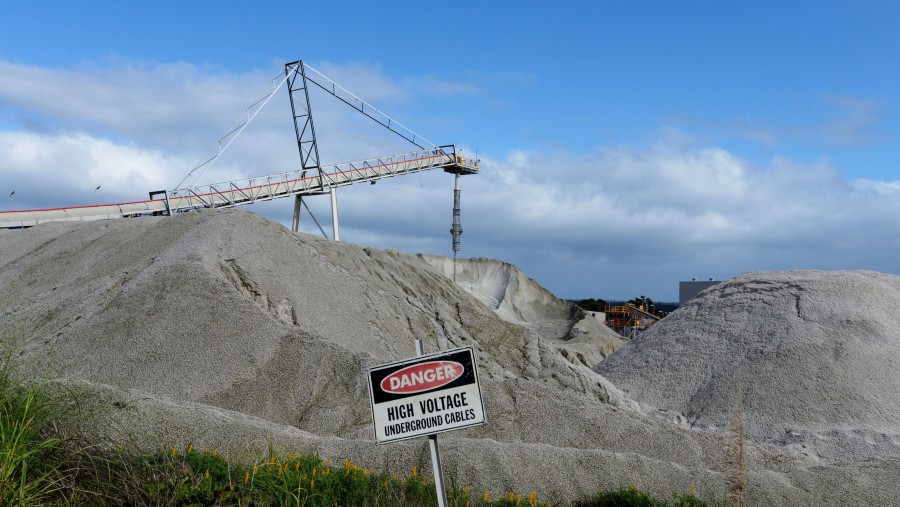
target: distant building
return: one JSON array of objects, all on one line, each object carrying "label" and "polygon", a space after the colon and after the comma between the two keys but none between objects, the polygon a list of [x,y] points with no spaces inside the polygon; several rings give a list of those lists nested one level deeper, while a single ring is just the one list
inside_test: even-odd
[{"label": "distant building", "polygon": [[696,281],[696,279],[692,279],[691,281],[683,281],[679,282],[679,305],[683,305],[688,301],[696,297],[699,293],[708,288],[723,282],[719,281],[715,281],[711,278],[707,281]]},{"label": "distant building", "polygon": [[605,312],[593,311],[586,311],[600,322],[605,324],[606,322],[606,314]]}]

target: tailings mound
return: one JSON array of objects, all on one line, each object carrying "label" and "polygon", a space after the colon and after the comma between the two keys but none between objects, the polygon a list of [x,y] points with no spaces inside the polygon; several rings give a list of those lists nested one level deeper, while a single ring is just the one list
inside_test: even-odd
[{"label": "tailings mound", "polygon": [[748,436],[754,440],[805,447],[829,462],[900,455],[900,298],[900,277],[873,272],[851,271],[792,271],[749,273],[709,288],[595,368],[638,402],[682,413],[692,425],[731,428],[742,411]]},{"label": "tailings mound", "polygon": [[564,356],[577,364],[593,366],[625,343],[623,339],[604,324],[574,304],[558,298],[512,264],[492,259],[455,259],[419,254],[421,258],[493,310],[500,317],[506,321],[528,327],[555,344]]},{"label": "tailings mound", "polygon": [[[478,360],[488,424],[442,435],[445,468],[458,483],[499,494],[530,491],[565,502],[595,490],[635,483],[662,497],[687,490],[693,482],[704,495],[724,498],[733,468],[732,433],[690,429],[675,412],[659,412],[649,418],[604,377],[563,357],[553,342],[526,327],[508,322],[418,257],[292,233],[280,225],[248,212],[224,209],[177,216],[88,223],[46,224],[22,231],[0,231],[0,316],[30,329],[26,359],[74,397],[107,442],[131,442],[145,450],[184,445],[207,446],[238,456],[249,446],[273,445],[289,451],[318,452],[323,458],[350,459],[363,466],[389,470],[430,469],[425,438],[384,446],[374,445],[366,373],[370,367],[414,356],[415,338],[423,339],[427,352],[472,345]],[[882,478],[897,476],[897,461],[824,465],[791,446],[747,444],[748,500],[756,504],[887,504],[898,496],[897,484]]]}]

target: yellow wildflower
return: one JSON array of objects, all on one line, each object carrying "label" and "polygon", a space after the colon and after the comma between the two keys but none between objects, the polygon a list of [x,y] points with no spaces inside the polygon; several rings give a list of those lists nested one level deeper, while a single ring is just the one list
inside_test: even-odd
[{"label": "yellow wildflower", "polygon": [[191,443],[190,442],[187,448],[186,454],[190,454],[193,450],[193,444]]},{"label": "yellow wildflower", "polygon": [[315,482],[313,478],[310,482],[310,489],[313,489],[314,487]]},{"label": "yellow wildflower", "polygon": [[491,496],[487,490],[485,490],[484,493],[483,497],[483,501],[487,503],[492,503],[492,500]]},{"label": "yellow wildflower", "polygon": [[175,457],[177,453],[177,450],[174,446],[171,451],[171,457]]},{"label": "yellow wildflower", "polygon": [[528,502],[533,506],[531,507],[536,507],[537,505],[537,496],[536,492],[532,492],[529,496],[528,498]]},{"label": "yellow wildflower", "polygon": [[244,480],[244,484],[247,484],[249,480],[250,474],[250,472],[246,472],[245,475]]},{"label": "yellow wildflower", "polygon": [[207,468],[204,475],[206,479],[209,479],[210,477],[210,472]]},{"label": "yellow wildflower", "polygon": [[217,450],[214,448],[212,452],[212,456],[215,457],[217,456]]},{"label": "yellow wildflower", "polygon": [[412,476],[413,478],[417,477],[417,468],[415,465],[412,469]]}]

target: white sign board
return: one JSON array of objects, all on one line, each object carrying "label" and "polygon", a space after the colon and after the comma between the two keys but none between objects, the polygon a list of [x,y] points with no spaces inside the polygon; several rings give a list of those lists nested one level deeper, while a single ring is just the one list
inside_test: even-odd
[{"label": "white sign board", "polygon": [[485,420],[473,349],[468,347],[429,355],[376,367],[369,370],[369,385],[376,439],[379,444],[483,424]]}]

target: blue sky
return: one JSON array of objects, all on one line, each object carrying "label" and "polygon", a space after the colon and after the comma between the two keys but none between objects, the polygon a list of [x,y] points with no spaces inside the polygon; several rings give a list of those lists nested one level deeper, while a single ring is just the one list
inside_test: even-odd
[{"label": "blue sky", "polygon": [[[143,199],[148,191],[172,187],[214,144],[246,107],[265,93],[285,62],[302,59],[436,143],[454,143],[483,158],[483,174],[463,179],[463,256],[499,258],[515,264],[561,297],[631,297],[641,294],[660,300],[676,300],[678,280],[730,277],[746,271],[774,269],[870,269],[900,274],[895,231],[900,223],[900,122],[899,3],[886,1],[608,2],[457,2],[436,6],[421,2],[268,3],[255,5],[224,2],[17,2],[4,6],[0,22],[0,209],[88,204],[99,181],[103,202]],[[402,251],[448,254],[452,178],[429,172],[341,192],[342,239]],[[277,97],[211,177],[254,176],[295,167],[287,96]],[[338,162],[404,151],[407,147],[324,97],[312,97],[324,162]],[[254,210],[288,222],[292,204],[283,200]],[[311,204],[320,219],[328,216],[324,202]]]}]

